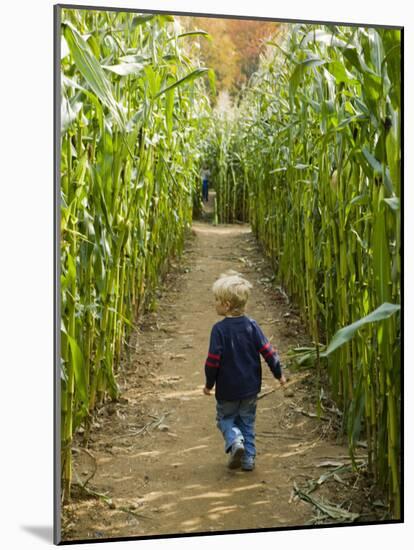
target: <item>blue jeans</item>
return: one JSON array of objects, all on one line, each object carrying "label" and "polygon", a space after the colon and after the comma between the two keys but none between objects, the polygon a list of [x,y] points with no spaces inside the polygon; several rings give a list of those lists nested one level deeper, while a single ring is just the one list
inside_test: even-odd
[{"label": "blue jeans", "polygon": [[202,188],[202,192],[203,200],[207,202],[208,202],[208,180],[203,180]]},{"label": "blue jeans", "polygon": [[257,395],[249,398],[237,401],[229,401],[217,400],[216,405],[217,419],[217,426],[222,433],[225,441],[225,452],[228,453],[235,442],[238,441],[244,442],[245,454],[246,458],[250,458],[254,459],[256,455],[255,438],[255,421],[256,417]]}]

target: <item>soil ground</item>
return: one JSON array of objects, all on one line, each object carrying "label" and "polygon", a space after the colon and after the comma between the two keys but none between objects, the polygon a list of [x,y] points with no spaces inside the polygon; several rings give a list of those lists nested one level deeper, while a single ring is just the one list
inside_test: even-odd
[{"label": "soil ground", "polygon": [[[256,319],[285,362],[289,348],[309,343],[301,320],[285,293],[272,282],[271,270],[248,226],[243,224],[214,226],[209,221],[211,201],[204,219],[194,222],[183,256],[166,277],[158,296],[156,311],[144,314],[128,345],[129,352],[117,379],[123,396],[116,402],[105,403],[97,412],[87,450],[79,446],[74,451],[74,468],[79,484],[74,486],[72,502],[62,508],[62,535],[63,541],[265,529],[299,526],[316,523],[378,520],[369,502],[373,490],[364,474],[334,469],[350,465],[347,448],[336,436],[340,415],[328,399],[324,400],[325,407],[320,420],[316,414],[316,385],[312,370],[286,370],[289,382],[283,390],[263,363],[263,385],[257,413],[257,465],[253,472],[228,470],[222,437],[215,424],[215,397],[203,395],[204,367],[212,325],[218,320],[210,287],[219,274],[229,269],[237,270],[254,284],[246,314]],[[299,497],[294,485],[321,503],[341,506],[330,513]],[[347,513],[358,514],[353,519]],[[79,487],[86,482],[86,490]]]}]

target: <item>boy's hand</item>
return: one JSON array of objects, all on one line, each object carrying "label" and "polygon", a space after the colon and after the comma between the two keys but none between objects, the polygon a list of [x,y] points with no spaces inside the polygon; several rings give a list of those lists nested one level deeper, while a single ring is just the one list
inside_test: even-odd
[{"label": "boy's hand", "polygon": [[213,391],[205,386],[203,389],[203,393],[206,395],[211,395],[211,391]]},{"label": "boy's hand", "polygon": [[283,374],[279,380],[280,385],[283,386],[285,385],[287,381],[284,375]]}]

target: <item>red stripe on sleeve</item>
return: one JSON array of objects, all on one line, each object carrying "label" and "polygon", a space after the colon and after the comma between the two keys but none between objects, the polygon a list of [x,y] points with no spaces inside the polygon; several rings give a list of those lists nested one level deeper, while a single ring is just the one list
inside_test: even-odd
[{"label": "red stripe on sleeve", "polygon": [[209,357],[213,359],[219,360],[220,359],[220,355],[216,355],[211,353],[208,353],[208,357]]},{"label": "red stripe on sleeve", "polygon": [[267,349],[268,347],[269,349],[270,343],[269,341],[268,343],[263,346],[259,351],[261,353]]},{"label": "red stripe on sleeve", "polygon": [[208,361],[206,361],[206,365],[210,367],[217,368],[219,368],[220,365],[218,364],[214,364]]}]

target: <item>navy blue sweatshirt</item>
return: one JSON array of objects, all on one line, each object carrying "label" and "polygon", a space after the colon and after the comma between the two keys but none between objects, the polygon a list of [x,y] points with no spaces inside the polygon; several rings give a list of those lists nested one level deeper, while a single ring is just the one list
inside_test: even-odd
[{"label": "navy blue sweatshirt", "polygon": [[277,352],[264,335],[256,321],[245,316],[231,318],[227,317],[212,327],[208,355],[205,365],[206,387],[210,389],[216,386],[215,395],[217,400],[226,400],[230,401],[244,399],[259,394],[261,387],[262,373],[260,355],[265,359],[275,378],[280,379],[282,375],[280,360]]}]

